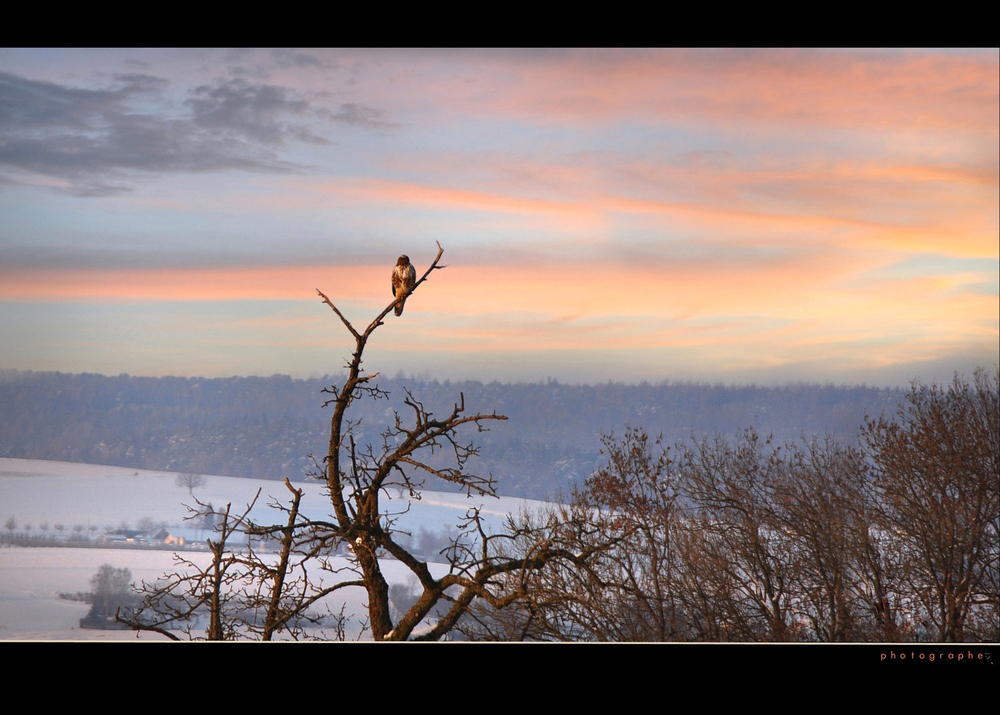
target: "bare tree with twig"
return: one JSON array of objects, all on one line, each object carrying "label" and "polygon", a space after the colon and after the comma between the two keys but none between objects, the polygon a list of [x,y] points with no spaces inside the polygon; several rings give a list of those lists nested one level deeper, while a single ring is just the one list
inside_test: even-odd
[{"label": "bare tree with twig", "polygon": [[[249,517],[260,496],[260,489],[242,513],[234,514],[229,503],[222,512],[213,512],[203,502],[191,508],[190,520],[201,521],[210,513],[217,525],[212,537],[206,542],[212,555],[211,563],[203,569],[190,559],[175,554],[176,571],[155,583],[143,582],[138,590],[143,599],[140,606],[117,613],[117,619],[134,629],[156,632],[176,641],[182,636],[215,640],[253,639],[269,641],[282,632],[294,639],[305,637],[330,637],[343,641],[345,617],[319,608],[321,600],[335,591],[358,584],[340,580],[325,584],[315,574],[315,570],[336,571],[326,558],[323,540],[314,540],[308,524],[298,513],[303,491],[293,488],[286,478],[285,485],[293,496],[289,507],[276,503],[271,506],[288,513],[285,525],[259,526]],[[277,559],[270,550],[254,548],[251,537],[258,537],[262,545],[277,540]]]},{"label": "bare tree with twig", "polygon": [[[336,590],[361,587],[367,593],[367,627],[375,640],[440,639],[450,632],[477,598],[499,609],[524,598],[528,576],[557,559],[582,566],[598,547],[570,550],[562,541],[559,530],[510,520],[508,530],[495,535],[486,529],[478,507],[471,506],[449,545],[440,552],[448,572],[435,577],[426,554],[417,554],[396,526],[400,514],[391,512],[382,500],[392,489],[418,499],[428,479],[459,486],[469,496],[497,497],[495,480],[466,471],[479,449],[464,434],[469,431],[484,432],[490,423],[507,419],[495,412],[468,414],[463,393],[448,412],[439,417],[407,390],[404,402],[408,412],[395,415],[375,441],[365,439],[349,416],[352,404],[359,399],[384,399],[389,395],[374,382],[379,372],[368,374],[361,369],[365,348],[387,315],[411,297],[440,265],[443,250],[438,243],[438,253],[422,276],[387,306],[362,330],[357,329],[322,291],[316,291],[355,340],[344,383],[323,391],[333,396],[323,406],[333,405],[328,453],[317,465],[317,476],[325,481],[333,511],[329,521],[306,519],[299,510],[302,492],[285,483],[292,495],[290,505],[272,504],[288,515],[283,524],[263,525],[250,519],[251,503],[243,514],[232,518],[228,505],[216,539],[208,541],[213,554],[213,567],[188,577],[179,572],[147,590],[145,613],[166,615],[146,620],[142,610],[128,620],[133,627],[165,632],[169,623],[190,618],[198,609],[209,611],[208,638],[248,637],[269,640],[281,630],[295,638],[303,634],[303,623],[318,619],[309,609]],[[412,572],[417,588],[416,600],[402,607],[398,598],[394,604],[379,560],[394,557]],[[334,585],[322,586],[314,572],[336,572],[331,557],[345,545],[349,552],[347,580],[334,573]],[[252,538],[277,544],[278,561],[257,555]],[[248,537],[246,546],[235,549],[231,536],[238,531]],[[336,633],[342,638],[344,620],[341,612]]]},{"label": "bare tree with twig", "polygon": [[[364,374],[361,367],[364,351],[373,332],[383,324],[383,319],[422,285],[434,271],[445,267],[439,264],[443,251],[438,243],[438,254],[410,291],[389,304],[363,331],[356,329],[327,296],[317,291],[356,341],[343,386],[330,390],[334,407],[328,453],[322,469],[335,515],[329,531],[349,544],[358,574],[367,592],[369,625],[375,640],[439,639],[450,631],[477,597],[500,609],[525,595],[508,576],[540,569],[556,558],[583,563],[589,554],[576,554],[560,546],[549,532],[535,531],[523,524],[500,534],[486,533],[478,507],[470,509],[451,545],[442,553],[448,563],[448,574],[435,578],[427,562],[405,548],[395,537],[394,519],[380,507],[380,498],[390,485],[399,485],[413,497],[418,497],[427,477],[458,485],[467,495],[497,496],[494,479],[466,472],[467,462],[479,452],[472,443],[459,437],[460,430],[471,428],[484,432],[488,423],[507,419],[495,413],[467,414],[463,394],[448,415],[438,418],[408,391],[404,404],[411,410],[410,423],[397,413],[392,424],[383,431],[380,445],[357,445],[354,436],[355,423],[346,418],[352,402],[363,397],[379,399],[387,395],[372,382],[378,373]],[[388,585],[379,565],[379,554],[390,554],[410,569],[419,584],[417,601],[394,621]],[[416,628],[441,601],[449,605],[443,615],[417,634]],[[534,543],[517,557],[508,557],[505,544],[534,539]],[[441,450],[449,456],[449,466],[432,465],[427,457]]]}]

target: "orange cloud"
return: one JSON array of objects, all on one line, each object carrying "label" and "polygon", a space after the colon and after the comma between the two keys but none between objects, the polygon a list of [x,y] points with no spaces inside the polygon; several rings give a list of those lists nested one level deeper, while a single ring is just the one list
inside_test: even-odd
[{"label": "orange cloud", "polygon": [[[371,299],[376,297],[374,268],[353,266],[346,270],[328,266],[311,266],[296,266],[227,268],[103,270],[0,269],[0,299],[11,301],[53,302],[64,301],[97,302],[170,301],[275,300],[306,300],[316,297],[315,288],[336,289],[338,295],[350,295],[355,299]],[[388,277],[377,283],[384,286],[384,293],[391,299]]]},{"label": "orange cloud", "polygon": [[[512,313],[518,312],[563,315],[678,315],[738,307],[740,312],[764,311],[781,303],[810,303],[810,295],[883,263],[840,253],[812,253],[801,256],[735,261],[721,247],[716,257],[648,263],[637,266],[596,261],[553,262],[518,266],[453,266],[435,273],[427,287],[418,291],[411,300],[423,310],[455,314]],[[389,280],[391,266],[305,266],[231,268],[103,270],[0,269],[0,299],[11,301],[57,302],[66,301],[90,302],[280,300],[319,300],[314,289],[319,288],[335,302],[382,307],[392,301]],[[957,285],[976,281],[972,274],[951,279]],[[427,264],[416,256],[412,256],[419,270]]]},{"label": "orange cloud", "polygon": [[[566,350],[589,352],[697,349],[709,360],[736,359],[747,365],[786,360],[826,359],[877,344],[881,360],[910,361],[906,347],[920,342],[926,354],[997,341],[1000,326],[996,296],[961,290],[962,286],[984,280],[974,272],[884,280],[871,275],[881,262],[839,251],[752,261],[702,259],[636,266],[583,261],[522,266],[454,266],[438,272],[412,296],[403,320],[390,319],[392,329],[383,332],[378,349],[508,354]],[[184,270],[178,269],[111,271],[5,270],[0,273],[0,300],[28,302],[168,302],[262,300],[315,301],[315,317],[247,315],[234,321],[223,317],[186,339],[191,343],[311,349],[330,348],[349,338],[314,290],[321,288],[351,320],[360,325],[390,303],[389,266],[374,266],[295,266]],[[427,265],[414,256],[418,269]]]}]

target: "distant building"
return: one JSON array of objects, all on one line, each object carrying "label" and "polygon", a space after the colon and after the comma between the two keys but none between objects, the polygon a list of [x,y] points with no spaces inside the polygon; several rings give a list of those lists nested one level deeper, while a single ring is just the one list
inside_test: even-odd
[{"label": "distant building", "polygon": [[148,543],[149,539],[148,531],[133,529],[118,528],[101,535],[97,539],[97,543]]},{"label": "distant building", "polygon": [[166,529],[161,529],[151,537],[151,542],[168,545],[179,546],[184,546],[185,542],[184,537],[171,535]]},{"label": "distant building", "polygon": [[97,537],[97,542],[107,544],[114,543],[159,544],[174,546],[185,546],[185,537],[175,536],[165,529],[161,529],[154,534],[143,530],[133,529],[117,528]]}]

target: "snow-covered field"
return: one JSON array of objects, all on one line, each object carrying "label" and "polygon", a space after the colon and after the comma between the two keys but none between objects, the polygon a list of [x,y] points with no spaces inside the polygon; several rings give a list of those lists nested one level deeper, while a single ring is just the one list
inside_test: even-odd
[{"label": "snow-covered field", "polygon": [[[74,536],[74,525],[83,527],[75,533],[90,534],[90,539],[126,522],[133,527],[144,517],[168,524],[169,531],[193,540],[198,534],[184,518],[189,513],[185,504],[195,505],[186,488],[176,486],[176,473],[76,463],[0,458],[0,528],[13,516],[18,534],[30,523],[32,536],[60,537],[55,525],[63,525],[62,539]],[[172,552],[127,548],[113,549],[46,547],[0,547],[0,639],[136,639],[135,632],[80,630],[77,624],[90,608],[87,604],[58,599],[58,592],[89,592],[91,579],[103,563],[131,569],[134,579],[152,581],[173,568]],[[470,507],[480,506],[488,526],[499,531],[507,514],[539,509],[541,502],[511,498],[468,498],[463,494],[425,492],[420,502],[401,497],[393,491],[385,507],[400,514],[398,527],[416,535],[421,528],[437,533],[450,524],[453,528]],[[242,512],[260,488],[262,493],[253,513],[259,521],[284,521],[278,512],[267,515],[267,504],[277,499],[287,501],[288,492],[281,482],[208,475],[206,485],[194,489],[194,497],[219,509],[231,502],[233,512]],[[301,510],[311,518],[327,517],[329,502],[320,483],[295,484],[305,490]],[[408,571],[395,561],[385,561],[384,570],[390,583],[408,583]],[[362,592],[353,588],[347,610],[361,613]],[[199,563],[210,560],[207,553],[185,552],[185,556]],[[141,639],[161,639],[153,634],[142,634]]]}]

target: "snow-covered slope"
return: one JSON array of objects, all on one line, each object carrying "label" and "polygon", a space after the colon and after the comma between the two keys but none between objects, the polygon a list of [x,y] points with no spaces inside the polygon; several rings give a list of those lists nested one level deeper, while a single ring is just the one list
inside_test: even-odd
[{"label": "snow-covered slope", "polygon": [[[17,533],[24,533],[26,525],[32,525],[29,534],[59,540],[87,534],[92,538],[125,522],[133,527],[144,517],[167,524],[171,532],[191,539],[201,535],[184,518],[195,502],[188,490],[176,485],[176,473],[77,463],[0,458],[0,527],[7,533],[5,522],[13,516]],[[131,569],[134,579],[152,581],[173,568],[171,552],[136,549],[104,549],[13,547],[0,549],[0,639],[25,638],[136,638],[130,633],[73,630],[87,610],[86,604],[60,600],[57,593],[90,591],[90,580],[103,563]],[[468,498],[463,494],[424,492],[422,500],[409,500],[392,489],[384,500],[385,508],[401,513],[397,526],[416,535],[422,529],[437,533],[449,525],[453,528],[470,507],[479,506],[488,525],[499,531],[507,513],[538,510],[544,503],[514,498]],[[284,521],[277,511],[269,515],[267,505],[277,499],[287,501],[288,492],[282,482],[207,475],[205,485],[194,489],[194,497],[204,503],[210,503],[218,510],[231,502],[233,511],[244,509],[262,489],[253,515],[260,521]],[[314,519],[327,517],[329,502],[320,483],[296,484],[304,489],[303,512]],[[407,583],[409,573],[399,563],[387,562],[384,569],[391,582]],[[208,560],[208,553],[185,553],[187,558]]]}]

